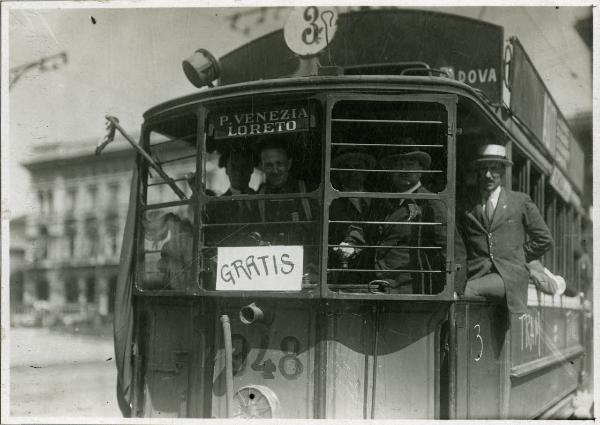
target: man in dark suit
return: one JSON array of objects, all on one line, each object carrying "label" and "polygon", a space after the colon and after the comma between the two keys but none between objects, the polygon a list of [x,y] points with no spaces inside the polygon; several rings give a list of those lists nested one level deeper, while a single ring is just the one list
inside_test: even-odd
[{"label": "man in dark suit", "polygon": [[[316,228],[308,223],[316,218],[316,214],[307,198],[299,196],[293,198],[287,197],[258,200],[258,210],[261,222],[275,222],[268,226],[263,226],[260,231],[263,240],[273,245],[304,245],[316,239],[316,234],[312,230]],[[265,175],[265,182],[258,188],[258,194],[281,195],[293,193],[303,194],[307,192],[306,184],[303,180],[295,178],[291,173],[292,159],[288,150],[288,146],[284,139],[276,138],[272,140],[267,140],[260,145],[260,160],[261,168]]]},{"label": "man in dark suit", "polygon": [[[506,158],[505,146],[491,144],[483,146],[473,164],[477,171],[477,179],[479,191],[469,202],[464,211],[460,212],[459,223],[466,247],[468,279],[464,291],[464,296],[480,296],[505,302],[512,313],[523,314],[527,312],[527,298],[529,273],[525,263],[539,258],[553,245],[553,239],[538,209],[527,194],[511,191],[501,186],[506,166],[513,163]],[[459,287],[456,292],[461,292]]]},{"label": "man in dark suit", "polygon": [[[444,204],[438,200],[421,199],[408,197],[400,199],[390,199],[382,210],[387,211],[384,221],[389,223],[380,226],[377,244],[381,247],[375,251],[375,268],[379,270],[376,277],[389,281],[393,293],[439,293],[445,284],[445,264],[447,239],[446,230],[446,210]],[[388,155],[380,160],[381,168],[389,170],[403,170],[392,174],[392,182],[395,192],[406,194],[415,194],[432,193],[421,184],[421,170],[429,169],[432,157],[416,148],[412,151]],[[404,144],[409,145],[416,144],[412,139],[407,139]],[[441,273],[428,273],[427,271],[441,271]],[[420,223],[436,223],[424,225]]]},{"label": "man in dark suit", "polygon": [[[373,254],[372,249],[356,249],[350,245],[357,243],[361,245],[366,245],[363,229],[369,226],[366,221],[374,220],[375,209],[371,198],[367,197],[353,198],[344,197],[333,200],[329,209],[329,243],[334,246],[329,255],[329,268],[360,269],[373,269]],[[332,186],[340,192],[363,192],[367,195],[370,191],[365,185],[369,173],[364,171],[342,171],[342,169],[363,170],[373,170],[376,163],[376,158],[356,147],[351,147],[337,151],[331,162],[332,172]],[[343,283],[364,283],[372,280],[373,276],[366,272],[343,272],[332,276],[332,281]]]}]

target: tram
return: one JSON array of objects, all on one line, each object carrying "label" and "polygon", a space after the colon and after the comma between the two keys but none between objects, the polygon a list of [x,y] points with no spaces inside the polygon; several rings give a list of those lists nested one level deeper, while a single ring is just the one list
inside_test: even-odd
[{"label": "tram", "polygon": [[[584,311],[573,252],[586,217],[581,201],[584,154],[517,38],[506,42],[502,27],[453,15],[412,10],[374,10],[339,14],[333,9],[310,7],[292,12],[285,29],[268,34],[218,59],[202,48],[184,62],[184,70],[199,92],[160,104],[145,113],[139,144],[129,139],[138,152],[117,291],[115,339],[119,375],[118,394],[123,414],[132,417],[396,419],[422,418],[443,419],[568,417],[584,368]],[[483,298],[461,296],[466,265],[458,250],[457,212],[466,195],[475,189],[474,172],[468,165],[483,142],[504,145],[514,165],[507,170],[503,186],[528,193],[544,216],[556,242],[542,262],[567,282],[566,294],[546,294],[530,283],[527,314],[519,316]],[[418,151],[430,160],[419,173],[425,192],[399,193],[391,182],[395,171],[380,158]],[[339,206],[350,199],[374,206],[410,202],[415,214],[392,223],[379,217],[347,218]],[[353,226],[376,233],[389,224],[420,236],[408,244],[343,243],[338,236]],[[342,261],[341,247],[374,259],[385,249],[400,256],[415,252],[429,267],[384,268],[367,262]],[[250,164],[246,179],[250,190],[226,192],[234,178],[233,157],[240,154]],[[286,190],[264,190],[283,173],[292,182]],[[341,164],[338,158],[352,151],[365,160],[361,165]],[[356,190],[343,182],[359,175],[364,187]],[[125,132],[115,118],[108,117],[110,129]],[[436,203],[438,214],[426,214],[424,205]],[[393,284],[408,276],[409,290]],[[559,155],[566,142],[570,155],[566,161]],[[280,156],[265,160],[269,148]]]}]

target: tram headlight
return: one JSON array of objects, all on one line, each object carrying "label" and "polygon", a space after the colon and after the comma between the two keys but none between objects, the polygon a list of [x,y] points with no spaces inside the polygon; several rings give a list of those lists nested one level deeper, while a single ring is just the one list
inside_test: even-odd
[{"label": "tram headlight", "polygon": [[218,78],[219,78],[221,72],[219,62],[211,53],[204,49],[198,49],[195,53],[182,62],[183,71],[188,79],[195,87],[200,88],[206,86],[213,87],[212,82]]}]

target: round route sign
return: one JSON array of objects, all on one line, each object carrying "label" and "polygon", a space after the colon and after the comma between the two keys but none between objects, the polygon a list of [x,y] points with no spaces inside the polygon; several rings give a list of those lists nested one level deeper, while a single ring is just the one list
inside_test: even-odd
[{"label": "round route sign", "polygon": [[338,14],[334,7],[324,6],[309,6],[311,7],[295,8],[289,15],[284,28],[284,37],[287,45],[292,51],[301,56],[308,56],[315,55],[326,47],[332,40],[337,29],[337,22]]}]

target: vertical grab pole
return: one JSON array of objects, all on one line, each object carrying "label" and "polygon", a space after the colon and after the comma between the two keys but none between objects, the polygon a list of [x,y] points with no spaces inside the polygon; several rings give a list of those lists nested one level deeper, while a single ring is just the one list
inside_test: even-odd
[{"label": "vertical grab pole", "polygon": [[225,357],[226,385],[226,403],[227,417],[232,418],[233,396],[233,381],[232,358],[232,345],[230,321],[229,317],[226,315],[221,315],[220,320],[222,324],[224,340]]},{"label": "vertical grab pole", "polygon": [[456,304],[452,303],[450,306],[449,323],[449,343],[450,347],[448,355],[449,365],[449,407],[448,411],[449,415],[449,419],[457,419],[457,349],[456,309]]},{"label": "vertical grab pole", "polygon": [[373,346],[373,369],[372,390],[371,409],[371,413],[370,418],[375,419],[376,396],[377,384],[378,358],[378,348],[379,336],[380,320],[381,312],[383,309],[378,301],[376,301],[376,304],[373,309],[375,316],[375,328]]}]

